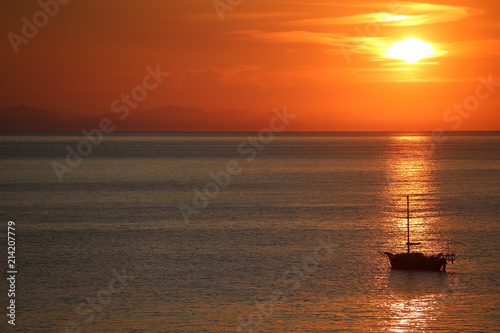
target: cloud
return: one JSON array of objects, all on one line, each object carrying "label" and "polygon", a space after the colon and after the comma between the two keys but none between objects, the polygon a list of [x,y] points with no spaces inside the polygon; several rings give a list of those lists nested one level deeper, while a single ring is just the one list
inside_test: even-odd
[{"label": "cloud", "polygon": [[500,56],[500,42],[499,38],[494,40],[487,40],[465,41],[450,43],[444,46],[449,50],[449,56],[454,56],[458,57],[471,58],[484,57],[482,58],[491,57],[496,57]]},{"label": "cloud", "polygon": [[[469,7],[410,2],[374,3],[355,5],[339,5],[365,11],[369,9],[378,10],[380,12],[362,13],[354,15],[334,17],[327,17],[311,19],[289,20],[278,26],[282,31],[270,31],[266,29],[258,30],[246,30],[234,31],[227,34],[235,38],[263,43],[286,44],[308,44],[322,51],[329,53],[343,54],[350,59],[352,54],[369,56],[364,60],[375,61],[383,61],[395,62],[395,60],[386,58],[386,50],[394,40],[390,36],[382,35],[379,31],[385,26],[412,26],[459,21],[475,15],[484,14],[482,10]],[[434,52],[432,58],[440,58],[444,56],[450,56],[455,48],[448,43],[433,41]],[[373,32],[366,34],[357,32],[355,36],[345,30],[341,30],[331,26],[348,25],[354,25],[367,31],[367,23]],[[425,64],[438,64],[430,61]]]},{"label": "cloud", "polygon": [[[253,21],[258,20],[274,20],[278,18],[285,18],[291,16],[297,17],[298,15],[302,16],[304,15],[296,12],[231,12],[230,15],[228,14],[232,21],[249,20]],[[209,21],[213,21],[217,17],[215,11],[214,13],[210,12],[211,13],[200,13],[187,15],[182,17],[181,20],[195,21],[204,20]]]},{"label": "cloud", "polygon": [[258,75],[256,74],[261,71],[261,67],[253,65],[239,65],[226,68],[221,68],[210,66],[206,68],[202,69],[188,70],[187,73],[192,74],[206,74],[210,76],[214,76],[218,82],[229,85],[235,85],[249,83],[256,84],[258,80],[257,79]]},{"label": "cloud", "polygon": [[330,45],[338,45],[342,43],[347,39],[347,35],[342,33],[323,33],[304,31],[292,31],[270,32],[254,30],[249,30],[245,31],[236,31],[229,34],[238,37],[243,37],[263,42],[274,43],[308,43]]},{"label": "cloud", "polygon": [[216,89],[232,89],[239,85],[253,86],[255,88],[267,88],[265,89],[288,87],[295,87],[302,86],[306,81],[312,86],[315,84],[328,84],[335,80],[335,74],[339,73],[338,69],[334,68],[313,67],[301,66],[285,66],[281,68],[276,68],[262,67],[251,65],[240,65],[226,68],[211,67],[200,69],[189,70],[185,73],[183,82],[184,86],[201,83],[205,86],[210,86],[211,88],[220,87]]},{"label": "cloud", "polygon": [[440,23],[459,21],[469,17],[484,14],[485,12],[479,9],[468,7],[409,2],[398,2],[396,7],[383,3],[366,5],[367,8],[372,8],[381,12],[365,13],[347,16],[289,21],[288,24],[293,25],[314,25],[319,26],[342,25],[351,25],[375,23],[382,23],[395,26],[411,26]]},{"label": "cloud", "polygon": [[359,54],[380,54],[380,49],[388,47],[390,39],[389,37],[356,37],[343,33],[309,32],[311,31],[292,31],[272,32],[249,30],[251,31],[238,31],[230,34],[239,38],[244,38],[261,42],[274,44],[279,43],[289,44],[292,43],[303,43],[310,44],[323,49],[326,53],[335,50],[338,54],[342,53],[341,49],[351,50]]}]

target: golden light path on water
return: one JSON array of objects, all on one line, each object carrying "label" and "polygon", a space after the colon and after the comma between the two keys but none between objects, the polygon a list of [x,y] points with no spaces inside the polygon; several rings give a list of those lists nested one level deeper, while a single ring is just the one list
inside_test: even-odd
[{"label": "golden light path on water", "polygon": [[[445,223],[440,217],[439,210],[439,198],[438,191],[433,182],[435,163],[427,152],[432,148],[428,138],[420,136],[391,137],[389,145],[390,149],[385,157],[387,185],[384,190],[384,198],[386,206],[384,227],[386,232],[392,240],[388,241],[388,250],[395,252],[405,252],[406,234],[407,227],[406,218],[406,195],[410,195],[410,233],[412,242],[423,242],[418,246],[413,246],[412,251],[427,254],[436,254],[443,251],[436,236],[436,226]],[[407,332],[411,330],[425,331],[431,327],[435,326],[443,309],[443,296],[449,289],[448,275],[436,272],[391,271],[385,285],[387,296],[379,305],[381,311],[386,331],[393,332]]]},{"label": "golden light path on water", "polygon": [[[386,156],[386,171],[387,185],[384,190],[384,196],[386,203],[386,216],[388,223],[384,225],[400,236],[395,239],[394,250],[402,250],[401,241],[406,241],[406,196],[410,195],[410,212],[411,234],[414,241],[428,240],[434,224],[439,223],[437,219],[439,207],[438,191],[433,183],[433,175],[436,169],[435,164],[425,152],[429,150],[429,145],[426,137],[416,136],[403,137],[391,137],[391,144],[393,148],[391,155]],[[429,243],[425,242],[424,247],[418,249],[429,251],[435,250],[429,247]]]}]

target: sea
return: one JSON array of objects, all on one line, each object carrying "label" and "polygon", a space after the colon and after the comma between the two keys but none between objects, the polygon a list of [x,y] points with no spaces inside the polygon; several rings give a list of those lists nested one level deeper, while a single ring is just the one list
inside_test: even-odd
[{"label": "sea", "polygon": [[[80,133],[1,133],[0,138],[0,236],[2,283],[0,332],[316,332],[500,332],[500,252],[500,132],[451,132],[442,134],[407,132],[258,133],[115,133],[87,138]],[[454,253],[457,261],[448,264],[445,272],[393,271],[384,252],[406,252],[407,200],[409,196],[410,235],[413,251],[427,254]]]}]

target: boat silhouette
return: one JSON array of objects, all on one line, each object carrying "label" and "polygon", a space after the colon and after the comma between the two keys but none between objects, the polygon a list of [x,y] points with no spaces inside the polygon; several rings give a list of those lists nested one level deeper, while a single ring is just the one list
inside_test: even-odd
[{"label": "boat silhouette", "polygon": [[390,259],[391,269],[418,270],[431,271],[441,271],[445,272],[447,263],[448,262],[454,263],[455,258],[455,254],[445,254],[440,253],[436,255],[424,255],[423,253],[411,252],[411,245],[418,245],[421,243],[414,243],[410,242],[410,226],[409,203],[409,195],[407,195],[407,252],[405,253],[401,253],[393,254],[389,252],[383,252]]}]

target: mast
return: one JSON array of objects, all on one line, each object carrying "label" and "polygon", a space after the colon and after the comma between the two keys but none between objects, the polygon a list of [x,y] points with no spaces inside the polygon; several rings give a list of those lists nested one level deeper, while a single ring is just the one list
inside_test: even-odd
[{"label": "mast", "polygon": [[407,253],[410,253],[410,231],[409,218],[410,220],[409,213],[409,195],[407,195]]}]

